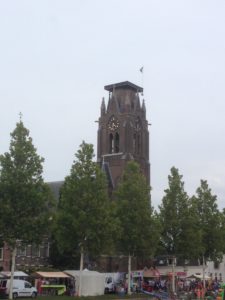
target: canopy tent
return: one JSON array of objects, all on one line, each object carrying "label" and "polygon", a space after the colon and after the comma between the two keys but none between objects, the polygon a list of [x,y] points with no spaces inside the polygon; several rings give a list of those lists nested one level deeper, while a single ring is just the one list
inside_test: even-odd
[{"label": "canopy tent", "polygon": [[[14,274],[14,279],[24,279],[29,276],[27,275],[29,274],[27,274],[22,271],[15,271]],[[9,271],[3,271],[1,272],[0,273],[0,277],[10,278],[11,276],[11,272]]]},{"label": "canopy tent", "polygon": [[[182,272],[178,271],[179,272],[174,272],[174,276],[180,278],[186,278],[187,277],[187,273],[186,272]],[[173,272],[168,272],[168,276],[171,277],[173,276]]]},{"label": "canopy tent", "polygon": [[36,277],[49,278],[67,278],[71,277],[63,272],[36,272],[34,275],[38,276]]},{"label": "canopy tent", "polygon": [[[187,279],[199,279],[203,280],[203,274],[201,273],[202,274],[198,273],[194,273],[196,274],[193,274],[187,277]],[[206,275],[204,276],[205,280],[209,280],[212,278]]]},{"label": "canopy tent", "polygon": [[159,278],[161,274],[160,273],[158,269],[154,269],[153,268],[145,270],[143,272],[143,277],[152,278]]},{"label": "canopy tent", "polygon": [[[81,272],[81,280],[82,284],[81,289],[81,295],[79,296],[97,296],[102,295],[104,294],[105,284],[105,275],[101,273],[94,271],[90,271],[86,269]],[[75,279],[76,291],[78,291],[80,279],[80,271],[78,270],[66,270],[65,273],[71,276]]]}]

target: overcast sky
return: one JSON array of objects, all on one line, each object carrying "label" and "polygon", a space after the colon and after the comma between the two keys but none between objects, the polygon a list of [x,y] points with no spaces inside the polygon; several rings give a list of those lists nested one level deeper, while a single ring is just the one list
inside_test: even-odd
[{"label": "overcast sky", "polygon": [[[9,150],[10,134],[19,119],[19,112],[22,112],[24,125],[28,128],[39,155],[45,158],[44,169],[44,177],[46,181],[62,180],[69,174],[74,156],[83,140],[94,145],[96,154],[97,134],[97,120],[99,116],[102,96],[108,98],[108,93],[103,89],[105,85],[127,80],[139,85],[143,84],[148,120],[152,125],[150,129],[150,149],[152,200],[153,206],[157,208],[168,185],[168,176],[172,166],[178,167],[185,183],[185,189],[190,196],[194,194],[202,179],[206,179],[214,194],[218,196],[219,208],[225,207],[225,98],[225,0],[76,0],[56,0],[18,1],[2,0],[0,4],[0,105],[1,109],[0,128],[0,154]],[[144,65],[144,75],[143,82],[139,68]]]}]

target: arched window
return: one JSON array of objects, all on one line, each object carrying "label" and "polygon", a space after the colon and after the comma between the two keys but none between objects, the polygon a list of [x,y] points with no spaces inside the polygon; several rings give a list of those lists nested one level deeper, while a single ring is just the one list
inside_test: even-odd
[{"label": "arched window", "polygon": [[141,134],[139,133],[134,133],[133,138],[133,150],[135,154],[140,154],[141,152]]},{"label": "arched window", "polygon": [[142,126],[141,121],[139,117],[137,117],[134,124],[134,128],[133,143],[133,149],[135,154],[140,154],[141,152],[141,132]]},{"label": "arched window", "polygon": [[119,151],[119,135],[117,132],[115,135],[115,153],[118,153]]},{"label": "arched window", "polygon": [[141,121],[139,117],[137,117],[135,121],[135,127],[136,131],[140,131],[142,127]]},{"label": "arched window", "polygon": [[112,132],[109,136],[109,153],[114,153],[114,140]]}]

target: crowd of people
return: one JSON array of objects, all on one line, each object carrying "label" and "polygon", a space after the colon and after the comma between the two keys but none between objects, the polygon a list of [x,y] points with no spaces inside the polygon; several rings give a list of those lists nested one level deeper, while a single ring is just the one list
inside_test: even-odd
[{"label": "crowd of people", "polygon": [[[175,283],[175,292],[178,294],[184,294],[188,296],[189,295],[191,300],[192,299],[202,299],[208,296],[209,296],[215,299],[219,292],[220,292],[221,284],[219,281],[215,280],[205,280],[205,289],[204,286],[203,280],[199,279],[180,278],[176,278]],[[172,289],[172,282],[171,278],[166,278],[162,279],[158,278],[152,279],[147,278],[143,278],[142,287],[143,291],[160,293],[161,292],[170,292]]]}]

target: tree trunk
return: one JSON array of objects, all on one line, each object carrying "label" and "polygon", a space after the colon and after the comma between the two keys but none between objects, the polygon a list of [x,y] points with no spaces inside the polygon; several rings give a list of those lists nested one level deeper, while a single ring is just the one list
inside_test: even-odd
[{"label": "tree trunk", "polygon": [[14,276],[15,264],[16,253],[17,249],[16,246],[12,249],[11,260],[12,258],[11,273],[10,281],[9,290],[9,299],[13,299],[13,280]]},{"label": "tree trunk", "polygon": [[205,268],[206,270],[205,261],[205,257],[203,254],[203,291],[205,292],[206,283],[205,282]]},{"label": "tree trunk", "polygon": [[172,261],[172,292],[175,293],[175,259],[173,256]]},{"label": "tree trunk", "polygon": [[128,289],[127,292],[129,296],[131,293],[131,256],[129,253],[128,260]]},{"label": "tree trunk", "polygon": [[83,247],[81,247],[81,251],[80,262],[80,267],[79,280],[79,284],[78,295],[80,298],[82,291],[82,274],[83,268],[84,254]]}]

